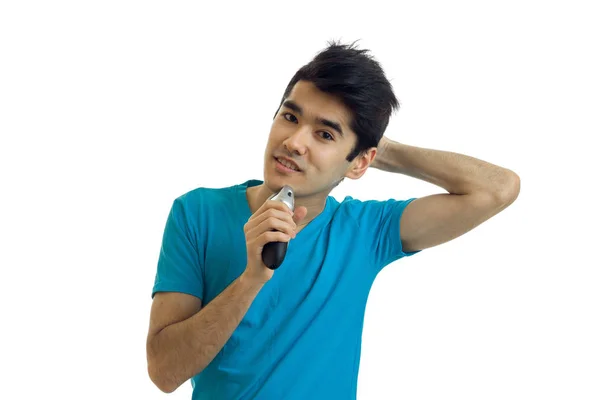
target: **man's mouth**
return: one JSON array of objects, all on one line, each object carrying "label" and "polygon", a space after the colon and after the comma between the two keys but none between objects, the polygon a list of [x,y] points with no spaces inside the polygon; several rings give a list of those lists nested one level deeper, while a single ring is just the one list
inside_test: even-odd
[{"label": "man's mouth", "polygon": [[284,159],[275,157],[276,162],[280,164],[280,165],[284,167],[288,170],[297,172],[301,172],[301,170],[294,164]]}]

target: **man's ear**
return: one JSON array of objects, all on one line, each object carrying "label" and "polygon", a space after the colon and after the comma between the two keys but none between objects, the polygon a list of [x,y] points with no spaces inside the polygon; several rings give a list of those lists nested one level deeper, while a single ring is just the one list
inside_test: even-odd
[{"label": "man's ear", "polygon": [[351,163],[349,167],[345,176],[351,179],[359,179],[366,171],[369,167],[373,161],[376,155],[377,151],[377,147],[372,147],[360,153]]}]

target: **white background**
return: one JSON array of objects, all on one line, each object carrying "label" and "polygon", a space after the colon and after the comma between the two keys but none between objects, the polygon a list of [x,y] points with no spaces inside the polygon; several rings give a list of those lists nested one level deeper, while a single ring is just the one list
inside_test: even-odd
[{"label": "white background", "polygon": [[[1,270],[1,399],[190,399],[189,381],[171,395],[162,394],[151,382],[146,373],[145,343],[156,264],[166,217],[174,198],[198,186],[223,187],[262,177],[263,152],[272,119],[289,78],[332,39],[358,42],[381,62],[402,104],[386,133],[392,139],[413,145],[463,153],[512,169],[521,176],[521,195],[511,207],[465,236],[386,267],[374,283],[367,306],[358,389],[358,399],[600,399],[600,275],[598,271],[597,148],[593,143],[600,132],[600,29],[592,1],[416,2],[315,2],[227,3],[131,1],[78,2],[4,1],[0,7],[0,72]],[[408,177],[371,170],[358,181],[345,181],[331,194],[340,199],[348,194],[360,199],[403,199],[441,192],[440,188]]]}]

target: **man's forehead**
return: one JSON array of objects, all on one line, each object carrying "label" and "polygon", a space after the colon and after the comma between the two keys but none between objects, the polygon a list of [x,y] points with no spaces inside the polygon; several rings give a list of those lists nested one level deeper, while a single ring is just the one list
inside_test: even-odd
[{"label": "man's forehead", "polygon": [[351,118],[351,112],[343,103],[339,98],[334,95],[320,91],[312,82],[299,81],[293,88],[286,99],[299,107],[305,115],[309,115],[313,117],[317,117],[335,121],[343,125],[348,131]]}]

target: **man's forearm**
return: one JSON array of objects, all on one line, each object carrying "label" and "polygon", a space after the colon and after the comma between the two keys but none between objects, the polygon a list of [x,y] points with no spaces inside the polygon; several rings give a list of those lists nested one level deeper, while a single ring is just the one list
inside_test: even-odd
[{"label": "man's forearm", "polygon": [[166,327],[153,338],[150,344],[150,351],[149,370],[153,381],[162,390],[166,392],[172,392],[184,382],[202,371],[214,358],[223,347],[241,321],[264,284],[251,281],[242,274],[214,299],[200,311],[191,317],[185,320]]},{"label": "man's forearm", "polygon": [[416,147],[403,144],[387,139],[386,144],[380,149],[371,166],[389,172],[399,173],[429,182],[443,188],[452,194],[468,194],[481,190],[502,194],[503,191],[513,187],[517,178],[515,173],[505,168],[465,155],[449,152]]}]

